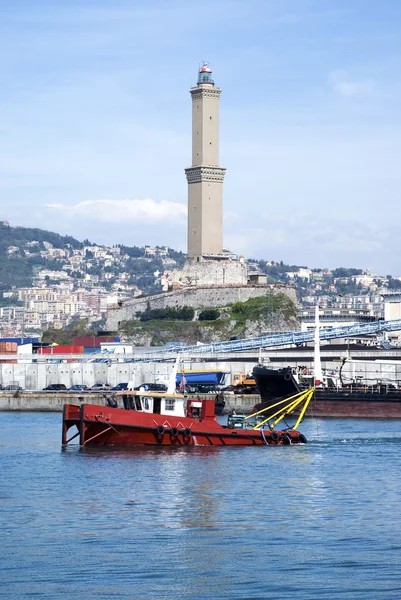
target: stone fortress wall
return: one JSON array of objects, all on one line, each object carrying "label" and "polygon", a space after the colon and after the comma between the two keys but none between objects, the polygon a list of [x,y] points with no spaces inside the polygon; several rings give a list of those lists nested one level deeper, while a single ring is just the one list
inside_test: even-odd
[{"label": "stone fortress wall", "polygon": [[250,299],[273,294],[285,294],[297,305],[296,292],[294,286],[280,284],[258,285],[246,284],[248,285],[214,285],[184,288],[159,294],[141,297],[123,302],[121,306],[111,307],[108,312],[106,327],[108,331],[118,331],[122,321],[138,318],[136,314],[145,312],[148,307],[152,309],[176,308],[184,306],[189,306],[195,308],[203,308],[224,307],[239,301],[244,302]]},{"label": "stone fortress wall", "polygon": [[224,285],[246,285],[248,282],[248,270],[245,261],[215,260],[202,260],[200,263],[193,260],[187,260],[183,269],[172,271],[168,278],[168,283],[170,288],[176,286],[186,287],[191,286],[210,286],[215,284]]}]

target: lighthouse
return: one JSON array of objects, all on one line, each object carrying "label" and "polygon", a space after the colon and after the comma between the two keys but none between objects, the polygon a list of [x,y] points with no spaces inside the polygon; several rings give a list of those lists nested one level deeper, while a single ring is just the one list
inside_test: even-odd
[{"label": "lighthouse", "polygon": [[295,292],[291,286],[267,284],[267,276],[259,272],[254,266],[248,271],[248,262],[242,256],[223,248],[223,185],[225,170],[219,164],[219,102],[221,91],[214,83],[210,66],[204,62],[198,70],[197,85],[190,89],[192,101],[192,165],[185,170],[188,186],[188,256],[182,268],[173,270],[163,277],[163,291],[168,293],[148,297],[145,303],[140,299],[127,300],[124,305],[108,313],[107,326],[109,330],[117,330],[122,320],[136,317],[148,308],[158,308],[190,306],[197,308],[226,307],[238,301],[242,302],[268,294],[284,293],[296,302]]},{"label": "lighthouse", "polygon": [[219,102],[221,89],[215,86],[210,68],[207,63],[203,63],[198,73],[197,86],[190,89],[192,100],[192,166],[185,170],[188,186],[188,260],[198,262],[210,259],[223,259],[223,184],[225,169],[219,166]]},{"label": "lighthouse", "polygon": [[[219,104],[221,89],[215,86],[210,66],[204,62],[198,70],[197,85],[190,89],[192,104],[192,166],[185,169],[188,186],[188,244],[187,259],[182,269],[171,271],[163,283],[163,290],[167,291],[181,287],[194,288],[202,286],[222,287],[226,292],[227,286],[248,286],[248,268],[247,261],[228,250],[223,248],[223,183],[226,169],[219,165]],[[200,306],[201,299],[196,300]]]}]

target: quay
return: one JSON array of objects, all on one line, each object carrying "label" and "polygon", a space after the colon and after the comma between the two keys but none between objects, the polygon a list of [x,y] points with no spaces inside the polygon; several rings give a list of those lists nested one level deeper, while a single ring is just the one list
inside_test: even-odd
[{"label": "quay", "polygon": [[[119,383],[134,381],[134,387],[145,382],[156,383],[167,383],[176,355],[172,354],[170,362],[156,359],[140,362],[146,353],[138,354],[96,354],[88,359],[88,355],[58,355],[57,362],[51,356],[25,355],[0,355],[0,389],[10,385],[19,385],[23,392],[38,393],[50,384],[64,384],[67,389],[74,385],[85,385],[89,388],[96,384],[106,383],[113,387]],[[302,366],[312,370],[314,349],[307,347],[301,348],[265,349],[259,353],[255,351],[218,353],[207,353],[200,355],[182,354],[182,367],[186,370],[223,370],[226,374],[225,385],[231,385],[234,373],[250,374],[259,361],[276,369],[289,366],[295,368]],[[352,377],[368,382],[393,380],[401,382],[401,349],[379,349],[372,347],[356,347],[332,344],[321,345],[321,357],[322,369],[333,374],[338,373],[344,358],[348,355],[355,361],[352,365]]]},{"label": "quay", "polygon": [[[72,404],[78,406],[83,403],[88,404],[106,405],[106,399],[113,392],[76,394],[58,392],[54,393],[50,392],[15,392],[11,393],[2,391],[0,394],[0,412],[62,412],[65,404]],[[255,404],[261,401],[259,394],[243,395],[225,394],[224,397],[226,403],[223,414],[226,414],[232,410],[242,414],[250,414]],[[196,400],[208,397],[204,394],[190,394],[188,398]],[[120,396],[118,402],[119,408],[124,407]]]}]

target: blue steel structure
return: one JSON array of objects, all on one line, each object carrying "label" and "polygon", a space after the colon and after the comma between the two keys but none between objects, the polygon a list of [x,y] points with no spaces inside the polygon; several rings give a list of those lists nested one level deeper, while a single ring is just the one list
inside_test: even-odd
[{"label": "blue steel structure", "polygon": [[[173,353],[188,353],[195,354],[239,352],[247,350],[254,350],[262,348],[269,348],[287,346],[299,346],[303,344],[314,340],[314,330],[304,332],[292,332],[269,335],[245,339],[187,346],[177,346],[160,349],[145,353],[141,360],[155,359]],[[320,340],[328,340],[361,336],[393,331],[401,330],[401,319],[397,320],[385,321],[377,321],[361,324],[357,324],[333,328],[320,328]]]}]

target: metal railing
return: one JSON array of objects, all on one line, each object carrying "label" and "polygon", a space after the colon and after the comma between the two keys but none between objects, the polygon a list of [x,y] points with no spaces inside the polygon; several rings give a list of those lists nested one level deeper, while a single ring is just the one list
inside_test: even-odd
[{"label": "metal railing", "polygon": [[[271,334],[263,336],[245,339],[235,340],[224,342],[215,342],[207,344],[201,344],[186,346],[180,346],[165,348],[147,352],[143,354],[143,358],[139,359],[143,361],[169,355],[176,355],[180,353],[191,353],[191,355],[200,355],[208,353],[237,352],[247,350],[288,346],[299,346],[314,340],[314,330],[303,332],[291,332],[276,334]],[[374,322],[337,327],[320,328],[320,340],[328,340],[354,337],[370,335],[385,332],[401,330],[401,319],[388,321],[374,321]]]}]

